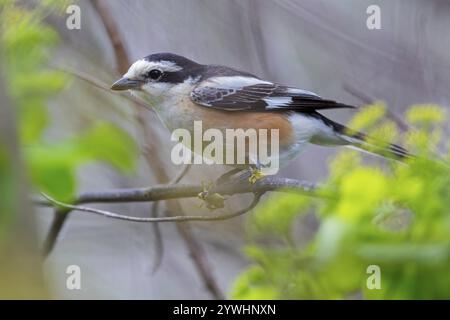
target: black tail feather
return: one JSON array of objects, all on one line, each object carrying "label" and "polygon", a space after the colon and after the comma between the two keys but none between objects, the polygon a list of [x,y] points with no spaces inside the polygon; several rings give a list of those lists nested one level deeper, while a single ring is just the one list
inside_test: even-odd
[{"label": "black tail feather", "polygon": [[398,145],[377,140],[363,133],[352,130],[323,116],[317,112],[313,115],[320,118],[327,125],[333,128],[333,129],[343,140],[345,145],[352,147],[387,158],[398,160],[404,160],[413,157],[406,149]]}]

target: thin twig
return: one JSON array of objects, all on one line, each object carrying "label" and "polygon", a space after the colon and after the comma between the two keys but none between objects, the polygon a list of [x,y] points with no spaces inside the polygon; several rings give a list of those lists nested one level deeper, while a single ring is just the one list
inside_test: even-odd
[{"label": "thin twig", "polygon": [[[116,189],[105,191],[98,191],[84,192],[80,194],[74,203],[78,204],[95,203],[113,203],[136,202],[147,202],[185,198],[197,197],[199,193],[205,191],[203,185],[189,184],[180,184],[172,185],[159,185],[143,188]],[[251,193],[257,193],[273,191],[282,192],[293,192],[315,197],[325,197],[325,195],[316,193],[318,185],[310,182],[287,178],[270,177],[266,177],[253,184],[246,183],[241,181],[213,186],[209,191],[211,193],[217,193],[223,195],[229,195]],[[48,206],[48,201],[43,201],[35,198],[34,204],[44,206]]]},{"label": "thin twig", "polygon": [[178,175],[173,178],[169,183],[170,185],[174,185],[180,182],[186,175],[189,171],[191,167],[191,164],[186,164],[180,171]]},{"label": "thin twig", "polygon": [[[152,270],[152,273],[155,273],[159,268],[162,262],[164,251],[164,246],[160,226],[158,223],[154,223],[153,225],[152,223],[153,232],[155,239],[154,244],[155,252]],[[151,217],[156,218],[154,217],[158,217],[159,207],[160,201],[156,201],[151,204]]]},{"label": "thin twig", "polygon": [[[98,192],[100,191],[82,193],[75,202],[76,204],[87,203],[115,203],[130,202],[157,201],[177,198],[196,197],[199,193],[204,191],[203,186],[197,185],[174,185],[170,184],[146,188],[122,189]],[[45,195],[46,200],[36,199],[32,201],[37,205],[46,206],[58,205],[61,208],[55,212],[55,216],[44,247],[44,252],[48,255],[51,251],[56,241],[56,239],[68,215],[71,210],[79,210],[91,212],[112,218],[131,221],[144,222],[175,222],[198,221],[216,221],[229,219],[242,214],[252,209],[252,206],[244,210],[228,214],[203,216],[181,216],[159,217],[146,218],[125,216],[108,211],[95,209],[77,205],[71,205],[59,202]],[[209,190],[210,193],[217,193],[225,195],[229,195],[245,193],[253,193],[259,195],[269,191],[288,192],[295,192],[312,196],[318,196],[325,197],[325,195],[316,193],[317,185],[308,182],[285,178],[266,177],[252,185],[241,181],[218,185]],[[199,270],[207,280],[205,285],[209,286],[213,286],[215,282],[209,278],[209,273],[203,270]],[[208,262],[202,260],[201,264],[202,268],[207,268]],[[202,253],[195,259],[203,259]],[[197,255],[199,249],[192,248]],[[188,169],[183,169],[182,173],[186,173]],[[186,242],[191,245],[197,242]],[[178,182],[178,178],[173,180]]]},{"label": "thin twig", "polygon": [[52,198],[49,195],[42,193],[45,198],[56,206],[69,210],[73,210],[92,213],[106,217],[116,219],[137,222],[157,223],[164,222],[175,222],[198,221],[220,221],[230,219],[246,213],[255,207],[258,203],[263,193],[256,193],[253,200],[249,206],[245,208],[232,213],[212,215],[204,216],[206,215],[198,216],[179,216],[157,217],[141,217],[129,216],[105,210],[97,209],[85,206],[67,204]]},{"label": "thin twig", "polygon": [[[60,66],[52,66],[58,70],[64,72],[82,80],[104,91],[111,92],[110,86],[106,83],[100,80],[95,78],[87,73],[69,68]],[[123,93],[121,94],[116,92],[117,95],[128,100],[132,102],[138,106],[143,108],[149,111],[154,112],[154,110],[150,107],[146,101],[135,96],[129,94]]]},{"label": "thin twig", "polygon": [[93,3],[95,9],[100,17],[103,24],[105,28],[114,50],[118,72],[122,74],[126,72],[130,64],[130,62],[126,51],[125,46],[121,38],[117,25],[108,8],[105,2],[101,0],[94,0]]},{"label": "thin twig", "polygon": [[[155,249],[155,256],[152,271],[154,274],[158,269],[162,262],[164,251],[164,247],[163,243],[162,234],[158,223],[152,224],[153,230],[155,237],[154,245]],[[186,164],[180,171],[180,173],[168,184],[172,185],[178,183],[188,172],[191,167],[190,164]],[[151,217],[157,217],[158,215],[159,203],[161,203],[157,201],[151,204]]]},{"label": "thin twig", "polygon": [[67,219],[70,211],[63,208],[55,208],[53,218],[48,232],[43,245],[42,252],[44,258],[47,258],[50,253],[51,253],[53,249],[60,231]]}]

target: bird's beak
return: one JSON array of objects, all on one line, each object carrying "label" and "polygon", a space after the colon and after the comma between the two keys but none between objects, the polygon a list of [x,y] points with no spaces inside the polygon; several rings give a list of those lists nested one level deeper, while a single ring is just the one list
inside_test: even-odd
[{"label": "bird's beak", "polygon": [[112,84],[111,89],[113,90],[120,91],[125,90],[136,89],[134,90],[140,89],[141,85],[142,85],[142,81],[138,80],[134,80],[130,79],[124,77],[118,80],[114,83]]}]

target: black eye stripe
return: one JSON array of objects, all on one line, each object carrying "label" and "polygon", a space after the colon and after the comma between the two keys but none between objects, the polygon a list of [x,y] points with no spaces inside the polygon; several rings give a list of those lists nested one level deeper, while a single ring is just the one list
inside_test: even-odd
[{"label": "black eye stripe", "polygon": [[145,74],[145,78],[151,79],[153,80],[157,80],[162,76],[163,72],[157,69],[152,69]]},{"label": "black eye stripe", "polygon": [[183,83],[188,77],[195,78],[199,76],[202,73],[203,69],[199,67],[192,68],[190,67],[180,69],[182,70],[170,71],[166,71],[162,70],[155,67],[147,71],[141,75],[141,79],[147,82],[159,82],[173,84]]}]

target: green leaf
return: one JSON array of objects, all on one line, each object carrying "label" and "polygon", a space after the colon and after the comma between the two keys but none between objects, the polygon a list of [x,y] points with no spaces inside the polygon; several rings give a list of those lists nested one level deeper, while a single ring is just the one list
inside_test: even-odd
[{"label": "green leaf", "polygon": [[42,134],[48,123],[47,111],[46,107],[37,101],[32,102],[34,103],[29,103],[22,106],[19,114],[21,126],[20,127],[20,139],[23,145],[27,145],[37,141],[41,138]]},{"label": "green leaf", "polygon": [[45,146],[27,148],[26,158],[30,177],[32,182],[38,189],[37,191],[41,191],[63,202],[71,202],[75,195],[77,185],[75,172],[76,168],[76,162],[75,149],[70,144],[65,147]]},{"label": "green leaf", "polygon": [[340,198],[336,208],[336,214],[341,218],[349,222],[356,222],[365,217],[372,214],[378,203],[387,195],[388,187],[388,181],[381,171],[370,168],[358,168],[349,174],[343,181],[340,188]]},{"label": "green leaf", "polygon": [[86,160],[97,160],[105,162],[126,173],[132,172],[135,167],[136,161],[138,154],[138,149],[136,144],[132,138],[122,129],[112,124],[102,122],[97,124],[92,128],[91,128],[78,139],[80,153],[84,156]]},{"label": "green leaf", "polygon": [[422,104],[420,105],[414,105],[407,111],[406,115],[407,119],[411,124],[420,125],[438,124],[444,122],[446,117],[445,110],[439,106],[432,104]]},{"label": "green leaf", "polygon": [[265,278],[264,271],[261,267],[253,266],[246,271],[237,278],[234,284],[233,290],[231,295],[232,299],[253,300],[270,300],[277,299],[279,295],[276,289],[265,282]]},{"label": "green leaf", "polygon": [[253,216],[249,224],[249,226],[254,234],[272,234],[282,236],[287,234],[291,227],[294,218],[298,215],[305,212],[311,203],[310,198],[297,194],[292,194],[287,193],[283,194],[274,194],[260,205]]},{"label": "green leaf", "polygon": [[[359,297],[370,299],[450,299],[450,238],[450,166],[430,152],[430,145],[440,145],[444,136],[439,124],[443,123],[444,111],[439,107],[420,106],[409,112],[408,119],[420,127],[407,133],[412,146],[420,152],[419,156],[413,157],[406,163],[392,162],[380,169],[378,165],[363,164],[360,155],[348,152],[339,154],[331,164],[330,177],[318,194],[325,196],[319,200],[321,215],[315,215],[321,219],[318,231],[298,249],[293,242],[273,241],[273,234],[284,236],[291,230],[295,216],[316,209],[317,206],[301,205],[295,195],[274,195],[259,207],[249,222],[249,239],[252,245],[245,248],[245,254],[256,264],[238,277],[235,283],[233,297],[241,299],[265,297],[296,299],[341,299]],[[383,108],[374,107],[357,116],[356,124],[361,127],[369,126],[375,139],[389,141],[400,135],[391,121],[382,121]],[[371,275],[366,268],[371,265],[377,265],[381,272],[381,289],[369,290],[366,282]]]},{"label": "green leaf", "polygon": [[370,129],[385,115],[386,111],[386,105],[381,102],[377,102],[373,104],[364,107],[361,111],[357,113],[349,124],[349,128],[356,130]]}]

